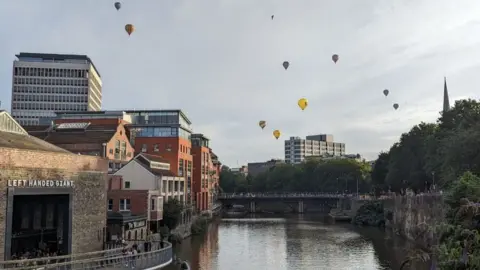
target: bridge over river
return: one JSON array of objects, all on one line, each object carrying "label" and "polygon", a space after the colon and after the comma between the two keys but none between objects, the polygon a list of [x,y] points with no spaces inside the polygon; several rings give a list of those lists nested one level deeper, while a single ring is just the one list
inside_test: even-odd
[{"label": "bridge over river", "polygon": [[254,213],[263,212],[284,213],[286,212],[301,213],[313,212],[328,213],[334,208],[348,210],[352,209],[352,202],[359,200],[366,200],[371,199],[369,195],[349,194],[321,193],[224,193],[218,195],[218,200],[222,203],[224,207],[229,208],[235,205],[243,205],[248,212]]},{"label": "bridge over river", "polygon": [[164,242],[162,247],[160,241],[152,241],[150,251],[143,250],[143,242],[136,242],[142,252],[135,255],[123,255],[124,247],[95,252],[54,257],[47,257],[34,259],[18,260],[0,262],[0,269],[25,270],[66,270],[89,269],[104,269],[111,270],[115,269],[119,270],[124,269],[139,269],[148,270],[161,269],[172,263],[172,247],[170,243]]}]

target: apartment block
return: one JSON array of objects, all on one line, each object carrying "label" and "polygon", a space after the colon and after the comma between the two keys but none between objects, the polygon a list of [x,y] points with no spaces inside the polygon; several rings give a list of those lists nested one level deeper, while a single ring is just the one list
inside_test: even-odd
[{"label": "apartment block", "polygon": [[305,161],[306,157],[315,156],[341,156],[345,155],[345,143],[334,142],[333,135],[327,134],[321,134],[317,135],[312,135],[308,136],[304,139],[297,137],[291,137],[287,140],[285,140],[284,150],[285,156],[285,162],[292,164],[297,164]]},{"label": "apartment block", "polygon": [[101,109],[102,101],[102,83],[100,74],[90,57],[83,55],[28,53],[23,52],[16,55],[17,59],[13,62],[12,95],[11,107],[12,111],[12,117],[22,125],[37,125],[41,124],[40,119],[43,118],[55,117],[55,112],[70,111],[97,111]]}]

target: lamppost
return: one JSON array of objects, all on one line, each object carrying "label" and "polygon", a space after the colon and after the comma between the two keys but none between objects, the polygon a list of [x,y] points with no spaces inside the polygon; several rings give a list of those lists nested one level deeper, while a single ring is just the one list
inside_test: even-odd
[{"label": "lamppost", "polygon": [[433,171],[431,172],[432,176],[432,181],[433,191],[437,190],[436,189],[435,184],[435,171]]}]

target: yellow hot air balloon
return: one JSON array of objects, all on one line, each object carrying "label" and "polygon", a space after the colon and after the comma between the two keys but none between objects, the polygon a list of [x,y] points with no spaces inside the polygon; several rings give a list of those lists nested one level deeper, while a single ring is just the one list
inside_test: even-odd
[{"label": "yellow hot air balloon", "polygon": [[135,27],[131,24],[126,24],[125,26],[125,30],[128,34],[129,36],[135,31]]},{"label": "yellow hot air balloon", "polygon": [[274,137],[278,140],[281,134],[282,133],[278,130],[274,130],[273,133]]},{"label": "yellow hot air balloon", "polygon": [[261,120],[260,122],[259,120],[259,125],[263,130],[266,126],[266,121]]},{"label": "yellow hot air balloon", "polygon": [[308,100],[304,98],[302,98],[298,100],[298,105],[303,111],[308,105]]}]

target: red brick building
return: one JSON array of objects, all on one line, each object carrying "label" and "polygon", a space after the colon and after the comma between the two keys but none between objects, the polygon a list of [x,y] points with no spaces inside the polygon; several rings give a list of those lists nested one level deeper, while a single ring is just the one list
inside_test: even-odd
[{"label": "red brick building", "polygon": [[125,189],[125,184],[122,176],[114,175],[110,175],[107,187],[107,241],[116,240],[120,238],[130,240],[145,240],[149,231],[148,220],[150,208],[149,207],[150,201],[155,192],[152,192],[148,190],[135,190]]},{"label": "red brick building", "polygon": [[196,202],[196,208],[200,211],[208,210],[211,209],[213,200],[213,192],[212,187],[214,184],[214,177],[215,173],[211,157],[211,150],[209,146],[209,139],[202,134],[192,134],[191,138],[192,142],[193,168],[193,185],[192,183],[194,197]]},{"label": "red brick building", "polygon": [[105,156],[109,161],[109,172],[112,173],[119,169],[134,156],[134,150],[130,143],[129,136],[129,132],[126,126],[127,122],[121,119],[103,119],[93,118],[91,119],[59,119],[55,120],[53,125],[49,126],[36,126],[26,127],[29,134],[53,144],[76,154],[99,156]]},{"label": "red brick building", "polygon": [[134,110],[125,112],[131,120],[131,124],[127,125],[130,131],[130,137],[135,149],[135,153],[145,153],[160,156],[168,161],[170,165],[170,170],[178,176],[186,178],[186,184],[185,191],[187,194],[187,203],[191,204],[191,184],[193,180],[192,171],[193,158],[191,152],[192,145],[190,139],[192,131],[190,126],[191,122],[181,110]]}]

